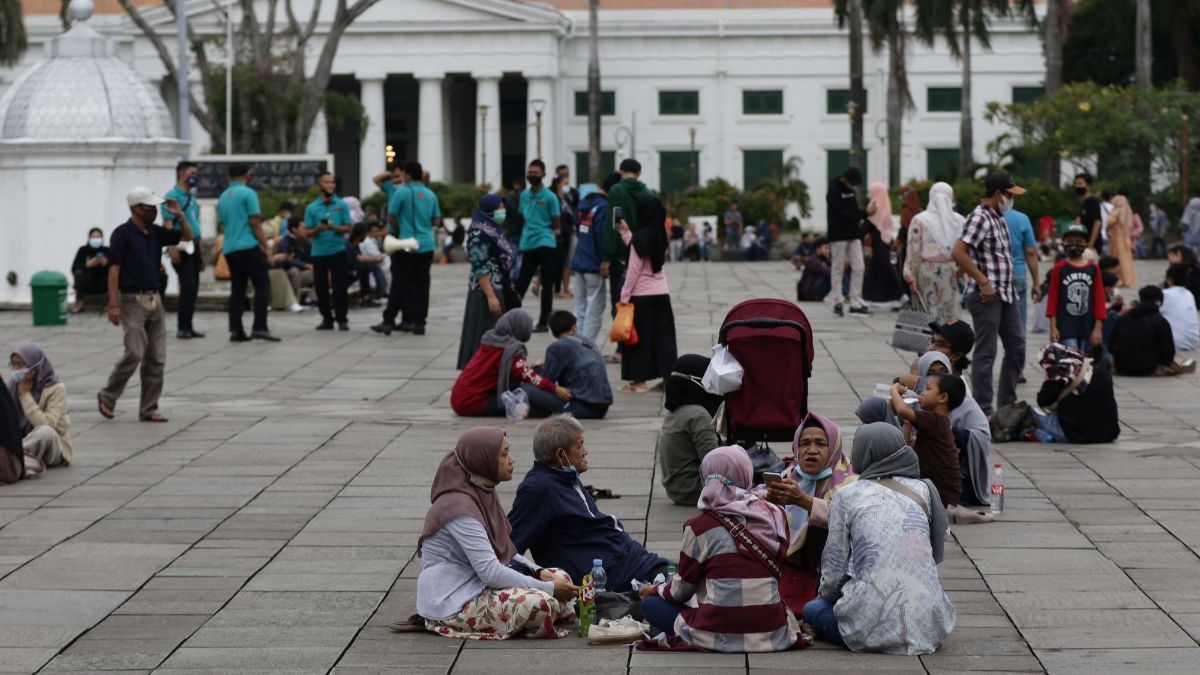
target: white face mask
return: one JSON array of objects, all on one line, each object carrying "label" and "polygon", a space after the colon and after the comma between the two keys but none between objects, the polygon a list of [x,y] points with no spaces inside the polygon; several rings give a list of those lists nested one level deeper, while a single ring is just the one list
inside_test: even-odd
[{"label": "white face mask", "polygon": [[1014,207],[1015,199],[1011,196],[1005,195],[1001,197],[998,207],[999,212],[1002,214],[1006,213]]},{"label": "white face mask", "polygon": [[94,237],[89,239],[89,243],[90,247],[95,248],[100,248],[103,244],[103,239],[99,237]]}]

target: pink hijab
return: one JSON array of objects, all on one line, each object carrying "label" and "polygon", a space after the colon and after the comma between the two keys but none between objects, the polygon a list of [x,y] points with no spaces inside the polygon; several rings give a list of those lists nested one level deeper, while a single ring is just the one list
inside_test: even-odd
[{"label": "pink hijab", "polygon": [[894,224],[892,218],[891,200],[885,185],[880,182],[870,183],[869,188],[870,200],[876,207],[875,214],[868,216],[868,220],[878,229],[885,244],[890,244],[894,236]]},{"label": "pink hijab", "polygon": [[737,446],[724,446],[716,449],[705,455],[701,463],[701,472],[703,487],[697,506],[701,511],[713,511],[743,522],[746,530],[761,545],[774,555],[786,554],[788,539],[788,527],[786,515],[782,508],[768,502],[749,492],[753,478],[753,466],[745,450]]}]

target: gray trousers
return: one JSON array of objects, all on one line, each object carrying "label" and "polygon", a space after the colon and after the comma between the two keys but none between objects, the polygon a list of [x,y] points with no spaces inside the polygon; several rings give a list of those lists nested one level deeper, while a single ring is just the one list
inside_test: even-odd
[{"label": "gray trousers", "polygon": [[[864,260],[862,242],[857,240],[830,242],[832,260],[831,269],[831,291],[825,302],[836,305],[847,301],[853,309],[863,306],[861,295],[862,291],[864,274]],[[843,285],[844,267],[848,258],[851,269],[851,280],[848,299],[843,296]]]},{"label": "gray trousers", "polygon": [[104,388],[99,395],[100,400],[111,408],[122,394],[129,379],[140,366],[141,376],[141,396],[139,416],[145,418],[155,413],[162,390],[165,367],[165,327],[162,301],[158,293],[150,294],[124,294],[120,295],[121,325],[124,332],[124,354],[114,367]]},{"label": "gray trousers", "polygon": [[997,339],[1003,344],[1004,352],[996,401],[999,408],[1015,403],[1017,382],[1024,365],[1026,342],[1020,319],[1018,305],[997,299],[990,303],[983,303],[977,289],[966,296],[966,306],[972,317],[976,339],[972,357],[971,374],[972,394],[984,413],[989,416],[994,412],[993,401],[993,368],[997,353]]},{"label": "gray trousers", "polygon": [[39,426],[30,431],[22,440],[24,455],[35,457],[40,460],[48,467],[55,466],[62,463],[63,458],[61,438],[53,428],[48,426]]}]

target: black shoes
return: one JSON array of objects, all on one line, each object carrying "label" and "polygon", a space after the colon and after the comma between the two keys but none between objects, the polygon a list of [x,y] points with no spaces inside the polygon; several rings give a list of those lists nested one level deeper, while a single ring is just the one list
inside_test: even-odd
[{"label": "black shoes", "polygon": [[248,342],[252,339],[244,333],[231,333],[230,338],[230,342]]},{"label": "black shoes", "polygon": [[317,326],[315,330],[333,330],[334,326],[334,321],[326,319],[322,321],[322,323]]},{"label": "black shoes", "polygon": [[844,317],[843,307],[842,303],[836,303],[833,309],[835,316],[840,317]]},{"label": "black shoes", "polygon": [[267,331],[251,331],[250,338],[254,340],[262,340],[272,342],[280,342],[282,339],[274,335]]},{"label": "black shoes", "polygon": [[338,321],[338,331],[349,331],[348,321]]},{"label": "black shoes", "polygon": [[177,333],[177,338],[182,340],[195,338],[200,339],[205,337],[205,334],[192,330],[179,330]]},{"label": "black shoes", "polygon": [[[407,333],[411,333],[414,335],[425,335],[425,324],[418,325],[410,323],[403,323],[396,325],[382,322],[369,328],[373,331],[385,335],[390,335],[393,331],[397,331]],[[340,330],[348,330],[348,325],[344,323],[340,325]]]},{"label": "black shoes", "polygon": [[395,327],[393,324],[383,323],[370,326],[370,330],[380,334],[390,336]]},{"label": "black shoes", "polygon": [[425,325],[417,325],[413,326],[412,331],[411,331],[413,335],[418,335],[422,336],[425,335],[426,331]]},{"label": "black shoes", "polygon": [[401,332],[413,332],[416,328],[415,324],[403,322],[394,328]]},{"label": "black shoes", "polygon": [[548,333],[549,331],[548,326],[544,324],[538,324],[532,329],[532,333]]},{"label": "black shoes", "polygon": [[872,315],[871,311],[865,306],[858,307],[850,307],[849,313],[853,314],[864,315]]}]

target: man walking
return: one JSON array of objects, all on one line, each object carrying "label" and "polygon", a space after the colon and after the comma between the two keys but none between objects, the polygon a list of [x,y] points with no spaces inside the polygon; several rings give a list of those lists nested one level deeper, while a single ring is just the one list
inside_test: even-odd
[{"label": "man walking", "polygon": [[179,302],[177,314],[177,339],[204,338],[204,334],[194,330],[193,320],[198,293],[200,274],[205,266],[202,254],[199,204],[195,198],[194,191],[198,183],[198,164],[186,160],[178,163],[176,169],[177,182],[165,195],[165,200],[173,200],[179,204],[183,216],[177,220],[164,203],[161,209],[164,227],[168,229],[181,230],[181,220],[187,220],[193,234],[193,241],[185,241],[181,245],[168,247],[168,253],[179,282]]},{"label": "man walking", "polygon": [[[345,235],[350,232],[352,223],[348,205],[335,194],[335,180],[331,172],[324,172],[318,176],[316,183],[321,196],[309,204],[305,210],[304,222],[306,235],[313,240],[310,254],[319,309],[323,319],[316,330],[332,330],[336,319],[340,331],[349,331],[347,315],[347,263]],[[333,293],[331,309],[330,288],[331,279]]]},{"label": "man walking", "polygon": [[[218,219],[225,229],[223,251],[231,273],[231,289],[228,306],[230,342],[245,342],[254,339],[276,342],[280,339],[270,333],[267,324],[267,313],[270,301],[270,283],[268,273],[267,246],[261,226],[262,217],[257,193],[248,184],[250,177],[250,165],[237,161],[229,167],[230,185],[220,196],[217,203]],[[249,336],[244,331],[242,319],[247,282],[252,282],[254,287],[254,317],[252,331]]]},{"label": "man walking", "polygon": [[608,193],[620,180],[620,175],[614,171],[604,181],[602,186],[581,199],[579,209],[578,243],[571,265],[576,291],[575,316],[579,318],[579,334],[595,345],[601,328],[605,297],[604,280],[600,273],[607,234]]},{"label": "man walking", "polygon": [[[166,418],[158,412],[158,400],[162,390],[165,364],[165,330],[162,301],[159,292],[159,269],[162,248],[192,241],[194,233],[177,200],[164,200],[148,188],[137,187],[126,196],[132,217],[114,231],[110,239],[107,313],[111,324],[121,326],[124,332],[124,354],[114,367],[104,388],[98,394],[98,410],[107,419],[114,417],[115,404],[135,370],[141,369],[141,394],[139,417],[142,421],[165,422]],[[154,226],[159,206],[164,205],[180,225],[178,230]]]},{"label": "man walking", "polygon": [[562,270],[558,260],[557,239],[560,234],[560,219],[561,205],[556,194],[543,185],[545,174],[545,164],[536,158],[529,165],[526,177],[530,187],[520,194],[520,208],[524,221],[524,226],[519,247],[522,254],[522,263],[519,277],[515,289],[519,298],[524,296],[536,274],[540,274],[541,298],[539,317],[533,332],[538,333],[548,332],[547,324],[552,308],[555,279],[560,279]]},{"label": "man walking", "polygon": [[981,202],[966,218],[960,238],[955,244],[952,257],[969,279],[966,300],[967,309],[971,313],[976,337],[973,363],[971,367],[972,393],[984,413],[990,416],[993,411],[993,366],[997,351],[997,337],[1002,343],[1005,351],[997,398],[998,406],[1003,407],[1016,402],[1016,388],[1024,360],[1025,344],[1013,282],[1012,241],[1003,215],[1013,207],[1015,197],[1025,193],[1024,189],[1015,185],[1010,174],[1005,171],[995,171],[985,178],[985,194]]},{"label": "man walking", "polygon": [[[848,167],[844,173],[833,180],[828,187],[826,198],[827,206],[827,233],[832,259],[831,282],[832,289],[828,297],[836,316],[843,317],[843,302],[848,300],[851,314],[870,315],[861,298],[864,273],[864,262],[861,235],[861,222],[868,215],[859,205],[855,188],[863,183],[862,172],[856,167]],[[844,269],[848,259],[851,269],[851,279],[848,299],[843,292]]]},{"label": "man walking", "polygon": [[[389,336],[393,330],[421,335],[425,334],[430,292],[430,270],[435,248],[434,229],[440,222],[440,205],[436,196],[423,181],[424,172],[420,163],[412,160],[405,165],[406,184],[394,186],[388,204],[389,229],[400,239],[415,239],[419,245],[415,251],[400,251],[392,254],[392,283],[382,322],[370,328],[374,331]],[[397,326],[394,321],[399,314],[402,322]]]}]

